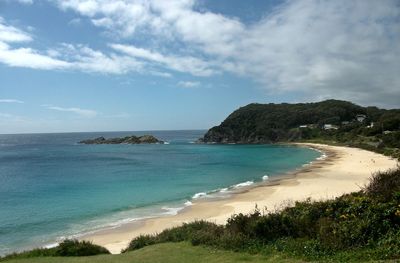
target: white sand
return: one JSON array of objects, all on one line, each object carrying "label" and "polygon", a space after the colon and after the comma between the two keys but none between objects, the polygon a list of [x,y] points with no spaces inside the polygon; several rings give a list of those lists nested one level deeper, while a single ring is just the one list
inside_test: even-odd
[{"label": "white sand", "polygon": [[86,236],[81,239],[90,240],[109,249],[113,253],[120,253],[121,249],[126,248],[131,239],[141,234],[152,234],[160,232],[164,229],[180,225],[185,222],[203,219],[223,225],[231,215],[237,213],[248,213],[254,210],[256,204],[261,210],[266,207],[270,210],[278,209],[284,205],[290,205],[294,201],[303,200],[307,198],[318,200],[332,198],[348,193],[359,190],[367,184],[372,173],[379,171],[383,171],[397,167],[397,161],[389,157],[357,148],[342,147],[308,143],[306,144],[296,144],[305,147],[312,147],[320,150],[327,154],[325,159],[316,161],[300,170],[293,172],[289,178],[280,180],[270,185],[261,185],[245,192],[236,194],[227,199],[215,201],[197,201],[189,208],[176,215],[145,220],[141,222],[129,223],[116,228],[103,230]]}]

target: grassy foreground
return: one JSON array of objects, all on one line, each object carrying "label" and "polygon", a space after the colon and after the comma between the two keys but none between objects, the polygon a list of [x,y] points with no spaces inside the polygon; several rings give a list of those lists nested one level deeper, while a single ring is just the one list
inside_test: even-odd
[{"label": "grassy foreground", "polygon": [[251,255],[247,253],[240,253],[229,251],[218,250],[201,246],[193,246],[187,242],[182,242],[180,243],[166,243],[150,246],[134,251],[117,255],[102,255],[86,257],[47,257],[33,258],[17,259],[6,261],[8,263],[51,263],[55,262],[60,263],[82,263],[86,262],[101,263],[185,263],[196,263],[205,262],[209,263],[248,262],[258,263],[259,262],[275,262],[279,263],[288,262],[303,262],[303,261],[285,257],[282,255],[276,254],[272,256],[258,255]]}]

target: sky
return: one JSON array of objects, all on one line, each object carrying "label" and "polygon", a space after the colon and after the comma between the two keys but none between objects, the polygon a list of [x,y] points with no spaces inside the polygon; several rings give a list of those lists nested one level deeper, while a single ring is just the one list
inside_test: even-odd
[{"label": "sky", "polygon": [[295,0],[291,1],[277,0],[15,0],[0,0],[0,133],[161,130],[194,129],[207,129],[220,123],[234,110],[249,103],[312,102],[327,99],[349,100],[364,106],[373,105],[385,108],[400,108],[400,0]]}]

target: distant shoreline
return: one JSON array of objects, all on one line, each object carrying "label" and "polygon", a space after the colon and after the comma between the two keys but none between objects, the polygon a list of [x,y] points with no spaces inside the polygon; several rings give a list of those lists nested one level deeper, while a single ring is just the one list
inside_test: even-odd
[{"label": "distant shoreline", "polygon": [[357,191],[367,183],[373,172],[384,171],[396,167],[397,161],[387,156],[356,148],[309,143],[294,143],[290,145],[313,148],[325,154],[325,159],[315,160],[310,164],[282,176],[278,179],[259,183],[241,192],[232,194],[229,198],[218,200],[195,200],[192,205],[180,211],[177,215],[154,218],[128,223],[112,229],[101,230],[81,237],[81,239],[92,241],[97,244],[104,246],[113,253],[118,253],[127,246],[131,239],[141,234],[151,234],[158,233],[165,229],[196,220],[206,220],[223,225],[232,214],[252,212],[256,206],[260,209],[274,210],[299,200],[310,198],[316,200],[333,198],[349,192]]}]

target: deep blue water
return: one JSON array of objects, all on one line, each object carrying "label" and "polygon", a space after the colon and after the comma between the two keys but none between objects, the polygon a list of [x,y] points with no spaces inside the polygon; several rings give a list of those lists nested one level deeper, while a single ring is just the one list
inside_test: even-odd
[{"label": "deep blue water", "polygon": [[[195,194],[226,188],[245,182],[260,182],[264,175],[276,176],[299,167],[318,157],[320,153],[309,149],[277,145],[204,145],[192,144],[195,140],[203,135],[205,131],[155,131],[153,132],[122,132],[0,135],[0,255],[27,248],[53,243],[64,237],[69,237],[108,226],[116,225],[140,218],[175,213],[192,199]],[[99,136],[116,137],[134,134],[140,135],[151,134],[170,143],[150,145],[79,145],[78,141]]]}]

